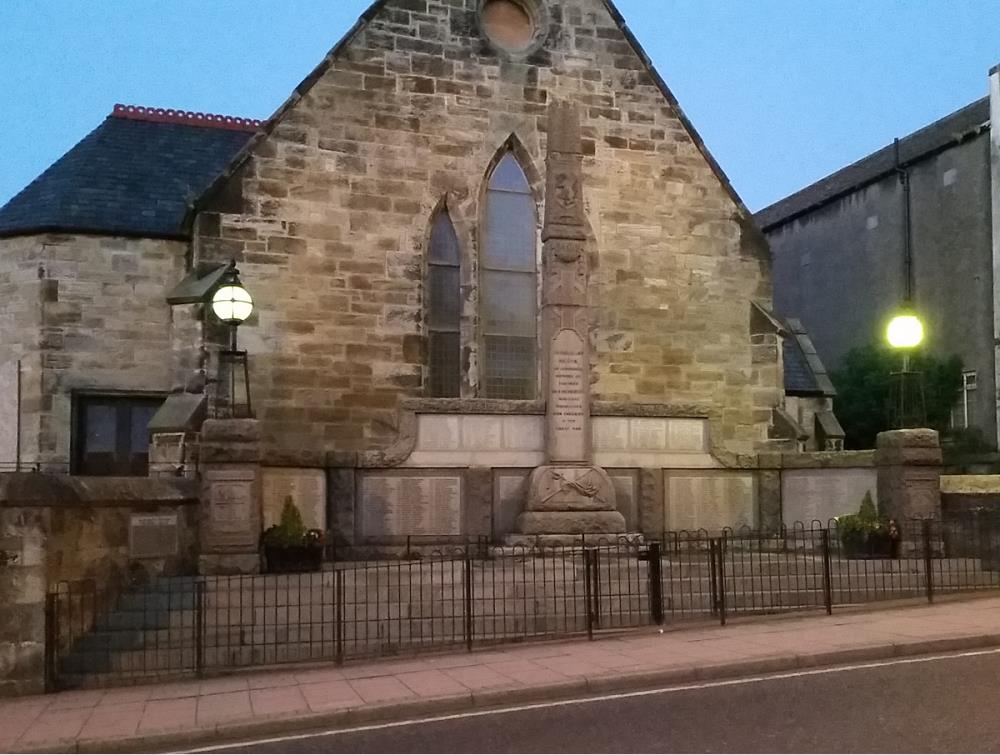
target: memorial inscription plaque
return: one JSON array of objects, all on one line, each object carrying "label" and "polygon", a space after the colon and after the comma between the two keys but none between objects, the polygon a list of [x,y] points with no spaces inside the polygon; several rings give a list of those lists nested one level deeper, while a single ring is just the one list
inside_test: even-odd
[{"label": "memorial inscription plaque", "polygon": [[832,518],[857,512],[866,492],[871,492],[874,497],[877,491],[877,478],[874,469],[849,469],[815,470],[785,471],[782,475],[782,506],[783,520],[787,526],[797,522],[808,524],[814,521],[819,521],[825,524]]},{"label": "memorial inscription plaque", "polygon": [[326,478],[324,470],[316,469],[274,468],[264,468],[262,472],[264,528],[279,523],[284,503],[290,499],[300,512],[304,523],[307,528],[326,530]]},{"label": "memorial inscription plaque", "polygon": [[213,531],[218,534],[237,534],[245,532],[249,527],[253,497],[253,479],[227,479],[225,480],[215,480],[211,482],[210,517]]},{"label": "memorial inscription plaque", "polygon": [[129,549],[130,557],[139,559],[144,558],[164,558],[176,556],[179,550],[178,514],[143,515],[139,514],[131,514],[129,525]]},{"label": "memorial inscription plaque", "polygon": [[588,456],[585,441],[586,419],[588,412],[586,393],[589,389],[583,339],[575,330],[563,329],[552,340],[550,360],[550,379],[549,394],[552,405],[550,415],[551,461],[585,461]]},{"label": "memorial inscription plaque", "polygon": [[408,535],[462,535],[462,478],[458,475],[365,475],[360,485],[361,535],[367,537],[400,537]]},{"label": "memorial inscription plaque", "polygon": [[703,529],[714,531],[727,527],[738,528],[744,526],[753,527],[755,518],[755,486],[753,475],[726,472],[698,473],[674,472],[667,475],[665,488],[666,520],[668,528],[672,530],[690,530]]}]

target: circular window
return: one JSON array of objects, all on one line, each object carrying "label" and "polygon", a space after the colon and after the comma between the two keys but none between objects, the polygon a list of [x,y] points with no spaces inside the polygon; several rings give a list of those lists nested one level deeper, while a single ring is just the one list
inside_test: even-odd
[{"label": "circular window", "polygon": [[536,26],[535,19],[525,6],[514,0],[487,0],[481,11],[481,21],[483,30],[491,42],[499,48],[508,52],[525,52],[535,41]]}]

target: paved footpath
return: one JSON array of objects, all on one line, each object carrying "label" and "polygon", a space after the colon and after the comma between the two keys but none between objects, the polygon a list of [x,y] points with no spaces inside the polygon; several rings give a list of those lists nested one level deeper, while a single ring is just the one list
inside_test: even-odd
[{"label": "paved footpath", "polygon": [[743,619],[724,627],[703,625],[619,634],[598,639],[525,644],[399,660],[248,672],[231,676],[101,690],[68,691],[51,695],[0,699],[0,752],[50,751],[65,752],[148,751],[189,748],[252,737],[575,696],[793,669],[1000,645],[1000,597],[982,597],[923,605],[794,617]]}]

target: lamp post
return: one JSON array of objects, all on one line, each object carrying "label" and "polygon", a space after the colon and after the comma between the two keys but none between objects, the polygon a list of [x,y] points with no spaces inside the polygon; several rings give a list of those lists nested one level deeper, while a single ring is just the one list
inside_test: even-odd
[{"label": "lamp post", "polygon": [[[223,372],[223,364],[229,364],[228,386],[229,390],[229,416],[236,417],[240,414],[236,400],[236,373],[238,368],[242,367],[245,396],[245,417],[252,417],[252,412],[247,357],[247,352],[238,350],[237,345],[237,327],[249,318],[253,310],[253,299],[241,282],[235,261],[231,261],[213,294],[211,304],[213,313],[229,330],[229,343],[228,348],[219,352],[220,372]],[[216,407],[218,416],[219,402]]]},{"label": "lamp post", "polygon": [[918,424],[925,424],[926,414],[922,378],[920,373],[911,369],[910,358],[912,351],[922,343],[924,338],[924,326],[908,299],[903,304],[890,320],[886,330],[886,337],[890,346],[901,353],[902,361],[901,371],[892,373],[894,390],[897,394],[892,402],[894,410],[898,411],[894,425],[898,428],[908,427],[910,418],[907,412],[907,383],[913,383],[918,401],[915,419]]}]

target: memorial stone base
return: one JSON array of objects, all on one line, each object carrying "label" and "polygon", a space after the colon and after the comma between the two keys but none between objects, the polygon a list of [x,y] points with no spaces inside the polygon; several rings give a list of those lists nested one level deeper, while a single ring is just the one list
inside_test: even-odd
[{"label": "memorial stone base", "polygon": [[616,536],[626,533],[626,520],[616,508],[615,490],[607,473],[602,468],[591,466],[545,466],[534,469],[529,479],[527,501],[524,511],[518,516],[515,527],[516,533],[506,540],[510,545],[540,542],[538,536],[544,536],[545,544],[579,543],[581,536]]}]

